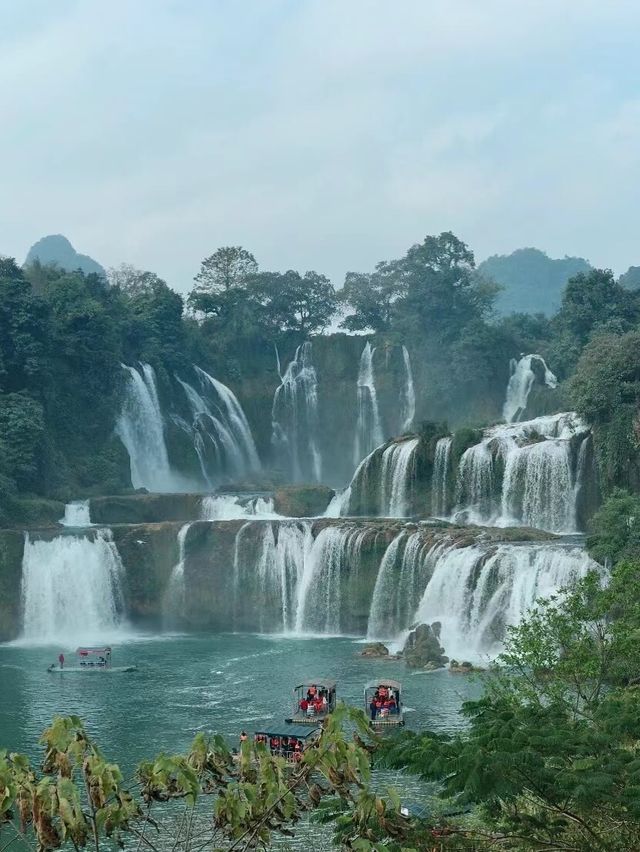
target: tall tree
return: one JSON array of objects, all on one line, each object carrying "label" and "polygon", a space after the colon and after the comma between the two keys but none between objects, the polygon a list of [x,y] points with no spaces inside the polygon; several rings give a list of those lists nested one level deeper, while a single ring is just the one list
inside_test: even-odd
[{"label": "tall tree", "polygon": [[262,319],[267,331],[278,333],[291,331],[303,336],[322,330],[329,324],[336,310],[337,300],[333,286],[327,277],[314,271],[308,271],[302,276],[296,271],[290,270],[284,273],[266,272],[255,274],[248,281],[248,292],[250,300],[255,302],[258,316]]},{"label": "tall tree", "polygon": [[210,293],[219,293],[244,284],[248,276],[258,272],[258,265],[254,257],[250,252],[239,246],[228,246],[217,249],[215,253],[202,261],[200,272],[195,277],[196,291]]},{"label": "tall tree", "polygon": [[401,296],[406,294],[406,288],[403,277],[401,263],[395,262],[378,262],[373,273],[363,273],[347,272],[343,289],[340,295],[340,301],[353,311],[342,321],[341,326],[351,331],[367,331],[382,332],[390,330],[394,315],[394,307]]}]

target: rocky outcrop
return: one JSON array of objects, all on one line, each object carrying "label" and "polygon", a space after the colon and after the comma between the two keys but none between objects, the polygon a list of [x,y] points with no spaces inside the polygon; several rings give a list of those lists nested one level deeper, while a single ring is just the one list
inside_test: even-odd
[{"label": "rocky outcrop", "polygon": [[436,622],[432,625],[422,624],[418,625],[408,636],[403,650],[402,655],[408,667],[419,669],[433,670],[443,668],[448,661],[441,646],[439,641],[440,633],[440,624]]},{"label": "rocky outcrop", "polygon": [[359,655],[363,657],[380,659],[385,657],[385,659],[390,657],[389,649],[381,642],[377,642],[366,645]]},{"label": "rocky outcrop", "polygon": [[93,523],[105,525],[128,524],[148,524],[166,522],[185,522],[201,517],[202,495],[174,493],[169,494],[145,493],[128,495],[99,497],[90,499],[90,516]]},{"label": "rocky outcrop", "polygon": [[5,641],[15,638],[20,632],[21,589],[21,569],[24,544],[24,533],[6,530],[0,532],[0,641]]},{"label": "rocky outcrop", "polygon": [[277,513],[286,517],[302,518],[307,517],[317,517],[323,515],[335,493],[333,489],[323,485],[290,485],[276,489],[273,496],[274,508]]}]

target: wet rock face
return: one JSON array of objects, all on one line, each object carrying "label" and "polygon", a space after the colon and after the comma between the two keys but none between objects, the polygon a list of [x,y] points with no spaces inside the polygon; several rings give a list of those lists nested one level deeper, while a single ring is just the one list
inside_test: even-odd
[{"label": "wet rock face", "polygon": [[142,524],[166,522],[186,522],[200,517],[201,509],[202,495],[183,493],[148,493],[117,496],[96,497],[90,500],[90,516],[93,523],[109,525],[116,524]]},{"label": "wet rock face", "polygon": [[19,633],[21,614],[21,567],[24,544],[24,535],[20,532],[6,530],[0,532],[0,642],[15,638]]},{"label": "wet rock face", "polygon": [[421,624],[411,631],[406,641],[403,651],[403,657],[408,667],[413,668],[420,668],[430,670],[441,668],[448,662],[448,658],[444,654],[444,650],[439,643],[440,629],[440,624],[436,621],[433,625]]},{"label": "wet rock face", "polygon": [[300,518],[307,517],[317,517],[324,513],[335,494],[334,490],[324,485],[293,485],[282,487],[275,490],[273,498],[274,502],[274,508],[277,513],[286,517]]},{"label": "wet rock face", "polygon": [[385,658],[389,657],[389,649],[382,642],[376,642],[365,646],[360,656],[372,658]]}]

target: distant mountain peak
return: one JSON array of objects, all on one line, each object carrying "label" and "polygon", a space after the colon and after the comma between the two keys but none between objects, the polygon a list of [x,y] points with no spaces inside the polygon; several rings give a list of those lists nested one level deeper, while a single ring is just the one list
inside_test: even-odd
[{"label": "distant mountain peak", "polygon": [[38,261],[42,264],[54,264],[67,271],[81,270],[86,274],[95,273],[107,277],[104,268],[91,257],[77,252],[69,240],[64,235],[57,234],[46,236],[37,241],[30,249],[25,260],[25,265]]}]

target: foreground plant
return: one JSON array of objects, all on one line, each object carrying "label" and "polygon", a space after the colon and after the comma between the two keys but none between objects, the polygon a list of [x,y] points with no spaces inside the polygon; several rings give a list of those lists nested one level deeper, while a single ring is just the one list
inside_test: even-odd
[{"label": "foreground plant", "polygon": [[[14,843],[25,844],[42,852],[68,846],[76,850],[90,846],[97,852],[104,843],[150,850],[243,850],[268,847],[275,835],[293,836],[295,825],[303,815],[322,806],[325,814],[336,813],[336,842],[344,848],[367,850],[433,849],[433,835],[401,815],[399,798],[392,792],[387,800],[370,791],[370,753],[377,743],[362,712],[341,705],[325,724],[315,745],[305,752],[301,761],[294,765],[268,751],[265,745],[243,742],[239,755],[232,755],[222,736],[197,735],[186,755],[162,754],[140,765],[128,783],[118,766],[108,761],[87,734],[78,716],[57,717],[41,738],[46,751],[41,769],[36,769],[24,755],[0,753],[0,849],[6,849]],[[348,736],[344,731],[346,722],[355,732]]]}]

